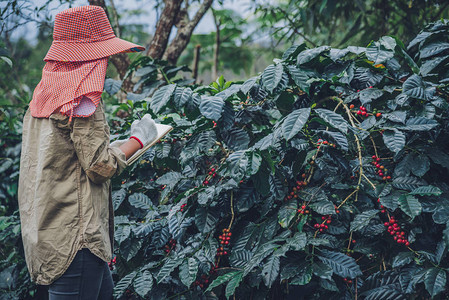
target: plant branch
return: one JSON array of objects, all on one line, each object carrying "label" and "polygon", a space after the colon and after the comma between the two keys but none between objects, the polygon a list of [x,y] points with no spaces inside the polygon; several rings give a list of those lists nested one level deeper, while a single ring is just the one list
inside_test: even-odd
[{"label": "plant branch", "polygon": [[233,191],[231,191],[231,196],[229,197],[231,197],[230,201],[231,215],[232,216],[231,219],[230,223],[228,227],[228,230],[230,230],[232,226],[235,216],[233,206]]},{"label": "plant branch", "polygon": [[163,58],[167,60],[170,64],[175,65],[179,57],[185,48],[186,48],[194,29],[195,29],[199,22],[207,11],[211,6],[214,0],[204,0],[193,18],[189,21],[187,12],[184,14],[182,16],[176,25],[178,29],[176,35],[164,53]]},{"label": "plant branch", "polygon": [[297,26],[296,28],[295,23],[289,16],[290,14],[286,12],[286,11],[281,8],[278,9],[283,13],[285,17],[288,21],[292,27],[292,28],[295,33],[303,38],[304,38],[304,40],[310,43],[313,47],[317,47],[317,44],[312,41],[304,34],[298,31]]},{"label": "plant branch", "polygon": [[109,0],[111,5],[112,13],[114,21],[114,26],[115,32],[117,37],[121,37],[121,33],[119,24],[117,11],[114,2],[114,0]]}]

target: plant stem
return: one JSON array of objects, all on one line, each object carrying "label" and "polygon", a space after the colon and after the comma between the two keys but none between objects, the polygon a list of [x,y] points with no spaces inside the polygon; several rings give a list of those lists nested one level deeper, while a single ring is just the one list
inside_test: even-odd
[{"label": "plant stem", "polygon": [[232,215],[230,223],[228,227],[228,230],[230,230],[232,226],[235,216],[233,206],[233,191],[231,191],[231,198],[230,202],[231,214]]}]

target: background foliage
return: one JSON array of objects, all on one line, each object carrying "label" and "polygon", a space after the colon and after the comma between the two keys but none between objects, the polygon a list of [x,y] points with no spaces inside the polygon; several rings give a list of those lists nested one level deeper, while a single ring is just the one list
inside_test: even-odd
[{"label": "background foliage", "polygon": [[[350,46],[340,49],[329,46],[310,48],[300,42],[307,38],[311,43],[338,45],[347,42],[328,40],[318,32],[307,34],[306,27],[283,27],[291,33],[283,37],[275,33],[271,36],[278,46],[267,52],[280,57],[256,76],[244,81],[218,79],[209,85],[195,84],[186,65],[174,66],[163,60],[142,56],[134,56],[123,81],[111,67],[105,86],[104,99],[115,139],[128,137],[130,123],[141,113],[150,113],[162,123],[174,125],[172,133],[114,181],[114,207],[116,211],[116,257],[113,275],[116,282],[115,297],[128,299],[207,298],[297,299],[297,294],[309,299],[410,299],[447,299],[447,249],[449,241],[448,160],[448,119],[449,45],[448,22],[444,20],[429,25],[415,37],[419,26],[412,26],[407,34],[390,24],[394,20],[389,17],[384,34],[401,34],[406,46],[397,38],[376,33],[366,41],[367,47]],[[21,119],[42,66],[40,61],[49,45],[49,28],[42,27],[38,46],[34,48],[24,40],[11,42],[0,54],[0,175],[0,226],[1,230],[0,299],[42,299],[45,292],[31,285],[23,257],[16,197],[20,148]],[[259,51],[243,33],[250,28],[241,20],[230,27],[229,20],[236,18],[231,11],[217,11],[216,16],[221,17],[220,70],[245,68],[248,73],[258,68],[247,67],[253,56],[258,64]],[[197,42],[204,48],[204,70],[213,68],[214,32],[208,35],[193,36],[185,57]],[[272,31],[282,18],[269,16],[276,6],[256,7],[260,31]],[[446,13],[446,3],[429,2],[417,17],[422,23]],[[351,11],[344,1],[332,7],[331,2],[309,1],[310,10],[318,16],[331,9]],[[354,34],[346,41],[361,42],[369,31],[369,25],[360,22],[361,35]],[[320,29],[342,23],[341,15],[331,13],[334,23],[321,20]],[[278,2],[278,9],[286,9],[287,2]],[[421,5],[411,1],[413,9]],[[363,13],[363,21],[371,15]],[[285,53],[277,52],[285,46]]]},{"label": "background foliage", "polygon": [[[171,80],[150,98],[128,104],[133,114],[118,126],[120,135],[138,111],[150,112],[163,123],[176,127],[169,137],[150,151],[119,180],[113,195],[116,210],[117,274],[120,279],[115,290],[115,296],[130,295],[153,299],[164,298],[255,298],[279,299],[300,292],[306,299],[352,299],[357,296],[367,299],[447,298],[447,259],[449,207],[447,199],[448,72],[448,21],[442,21],[428,26],[406,47],[396,38],[385,36],[365,47],[331,48],[327,46],[308,49],[303,45],[292,46],[260,75],[241,83],[225,81],[222,77],[209,86],[189,86]],[[154,62],[140,61],[141,70],[152,66]]]}]

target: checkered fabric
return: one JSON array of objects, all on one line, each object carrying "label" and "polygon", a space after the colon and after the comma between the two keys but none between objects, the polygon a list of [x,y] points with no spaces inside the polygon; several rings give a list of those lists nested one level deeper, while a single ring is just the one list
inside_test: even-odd
[{"label": "checkered fabric", "polygon": [[30,112],[33,117],[38,117],[47,118],[53,113],[58,110],[63,114],[76,117],[86,117],[92,115],[101,99],[101,94],[103,90],[106,73],[108,58],[84,62],[65,62],[53,61],[47,62],[43,69],[42,78],[34,91],[33,98],[30,104]]},{"label": "checkered fabric", "polygon": [[48,118],[55,110],[71,117],[86,117],[93,114],[101,99],[107,67],[108,57],[121,52],[134,52],[143,51],[145,48],[116,37],[112,29],[104,10],[98,6],[82,6],[64,10],[56,15],[55,20],[52,45],[44,59],[47,63],[44,67],[41,80],[34,92],[30,106],[31,116],[41,118]]},{"label": "checkered fabric", "polygon": [[122,52],[138,52],[146,49],[143,47],[116,37],[114,33],[104,10],[98,6],[82,6],[65,10],[57,14],[55,19],[52,45],[44,59],[46,61],[54,60],[59,61],[87,61],[102,58]]}]

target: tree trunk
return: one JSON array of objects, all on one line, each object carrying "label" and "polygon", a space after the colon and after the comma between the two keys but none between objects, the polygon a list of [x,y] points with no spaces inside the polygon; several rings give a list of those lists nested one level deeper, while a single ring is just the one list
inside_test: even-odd
[{"label": "tree trunk", "polygon": [[[171,64],[176,65],[178,59],[181,54],[186,47],[189,42],[194,29],[207,11],[211,7],[213,0],[204,0],[197,12],[191,21],[185,22],[180,22],[178,28],[177,33],[175,37],[168,47],[163,57],[165,59]],[[186,14],[184,18],[188,18]]]},{"label": "tree trunk", "polygon": [[219,56],[220,44],[220,27],[221,23],[213,13],[214,19],[214,21],[216,29],[216,34],[214,47],[214,51],[212,71],[212,81],[214,81],[217,79],[218,75]]},{"label": "tree trunk", "polygon": [[194,83],[197,83],[198,73],[198,68],[200,57],[201,44],[200,46],[199,44],[195,46],[193,62],[192,73],[193,79],[195,80]]},{"label": "tree trunk", "polygon": [[157,25],[155,35],[150,43],[149,48],[147,54],[148,55],[155,59],[160,59],[166,49],[171,31],[176,19],[176,17],[180,9],[183,0],[165,0],[165,6],[163,10],[160,18]]}]

